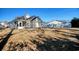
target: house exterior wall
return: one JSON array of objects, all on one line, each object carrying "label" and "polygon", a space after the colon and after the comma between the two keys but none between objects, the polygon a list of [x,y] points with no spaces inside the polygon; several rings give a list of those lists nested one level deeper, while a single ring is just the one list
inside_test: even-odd
[{"label": "house exterior wall", "polygon": [[34,18],[33,20],[28,18],[29,19],[20,19],[22,18],[18,19],[14,19],[16,20],[11,23],[13,25],[10,25],[14,28],[22,29],[23,28],[34,28],[41,27],[41,22],[42,22],[40,18],[36,17],[38,18]]},{"label": "house exterior wall", "polygon": [[43,21],[39,20],[39,18],[37,18],[31,22],[34,22],[31,24],[35,25],[32,27],[36,28],[35,27],[37,28],[42,27],[42,22]]}]

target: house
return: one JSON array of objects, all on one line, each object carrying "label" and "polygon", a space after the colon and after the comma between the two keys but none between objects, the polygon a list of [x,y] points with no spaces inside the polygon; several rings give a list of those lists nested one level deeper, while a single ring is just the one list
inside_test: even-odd
[{"label": "house", "polygon": [[8,22],[6,21],[2,22],[1,21],[1,25],[6,28],[8,27]]},{"label": "house", "polygon": [[10,27],[13,28],[23,29],[24,28],[38,28],[42,26],[42,20],[37,16],[20,16],[22,17],[17,17],[12,21],[9,23]]},{"label": "house", "polygon": [[0,23],[0,29],[4,28],[3,27]]},{"label": "house", "polygon": [[72,23],[68,22],[64,24],[64,28],[71,28],[71,24]]},{"label": "house", "polygon": [[71,27],[71,23],[63,21],[56,20],[54,21],[48,22],[47,26],[53,28],[70,28]]},{"label": "house", "polygon": [[9,26],[7,21],[3,21],[5,22],[0,22],[0,28],[7,28]]}]

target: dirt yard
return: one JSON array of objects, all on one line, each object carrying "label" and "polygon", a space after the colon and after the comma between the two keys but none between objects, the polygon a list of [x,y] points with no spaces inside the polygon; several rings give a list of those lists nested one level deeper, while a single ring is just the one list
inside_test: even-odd
[{"label": "dirt yard", "polygon": [[[14,29],[13,32],[12,32],[10,37],[9,38],[7,43],[5,44],[3,49],[1,50],[6,51],[79,51],[79,30],[77,29],[69,29],[57,28],[53,29],[55,28],[52,29],[47,28],[43,29],[32,29],[34,30],[30,29]],[[9,29],[4,29],[6,30],[2,30],[0,33],[0,38],[2,41],[2,37],[3,37],[11,30]]]},{"label": "dirt yard", "polygon": [[4,29],[2,30],[1,28],[0,33],[0,43],[4,37],[9,33],[11,29],[7,28],[8,29]]}]

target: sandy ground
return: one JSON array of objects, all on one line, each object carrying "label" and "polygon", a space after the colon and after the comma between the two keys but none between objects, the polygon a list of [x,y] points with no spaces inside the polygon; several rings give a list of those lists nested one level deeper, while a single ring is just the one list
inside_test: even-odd
[{"label": "sandy ground", "polygon": [[[31,30],[27,29],[14,29],[14,32],[13,30],[12,34],[8,40],[8,41],[4,47],[3,50],[7,51],[6,50],[11,50],[11,52],[13,47],[16,48],[12,51],[32,51],[30,50],[36,51],[40,50],[38,47],[37,49],[39,43],[40,44],[44,44],[47,40],[54,41],[58,40],[61,41],[69,41],[74,42],[79,44],[79,30],[75,29],[69,29],[59,28],[51,29],[48,28],[44,29],[35,29]],[[6,29],[1,32],[0,33],[0,37],[7,35],[5,34],[8,33],[10,29]],[[17,47],[20,46],[23,45],[22,47]],[[47,50],[44,48],[44,49],[42,48],[43,50]],[[12,43],[14,45],[11,46]],[[10,45],[12,48],[10,49]],[[46,43],[49,44],[51,43]],[[52,46],[51,44],[50,46]],[[50,50],[49,48],[48,50]]]}]

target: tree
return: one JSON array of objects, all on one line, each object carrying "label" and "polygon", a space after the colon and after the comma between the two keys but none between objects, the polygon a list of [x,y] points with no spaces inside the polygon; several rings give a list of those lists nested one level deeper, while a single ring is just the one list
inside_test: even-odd
[{"label": "tree", "polygon": [[71,21],[71,26],[77,28],[79,28],[79,18],[74,17]]}]

